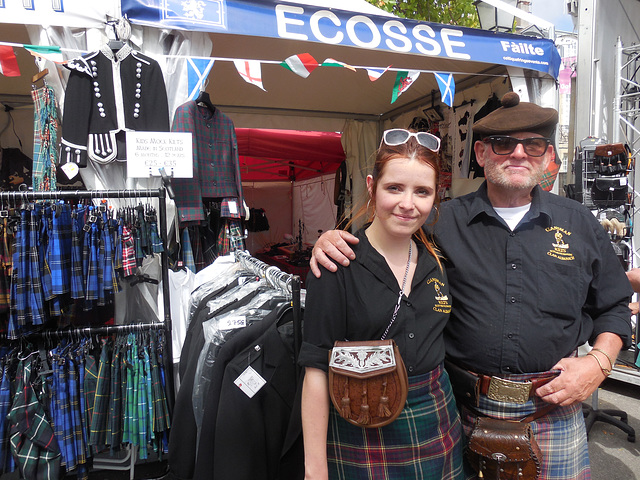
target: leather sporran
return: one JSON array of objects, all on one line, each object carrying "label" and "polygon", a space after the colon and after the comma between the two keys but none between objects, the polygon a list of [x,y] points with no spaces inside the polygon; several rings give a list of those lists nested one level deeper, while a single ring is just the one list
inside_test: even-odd
[{"label": "leather sporran", "polygon": [[596,173],[603,175],[613,175],[626,174],[629,166],[629,160],[627,146],[621,143],[616,144],[598,145],[594,151],[593,167]]},{"label": "leather sporran", "polygon": [[476,420],[466,452],[469,463],[478,474],[478,478],[509,480],[536,480],[540,476],[542,455],[538,445],[535,440],[531,425],[527,422],[510,421],[478,416]]},{"label": "leather sporran", "polygon": [[376,428],[384,426],[394,421],[404,408],[408,392],[408,378],[407,371],[394,340],[378,340],[357,342],[336,341],[330,355],[328,376],[331,401],[341,416],[354,425],[369,428]]}]

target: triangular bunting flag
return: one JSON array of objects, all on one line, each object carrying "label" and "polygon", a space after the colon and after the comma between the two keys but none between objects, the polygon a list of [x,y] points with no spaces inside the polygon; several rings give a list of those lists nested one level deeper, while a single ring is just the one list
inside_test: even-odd
[{"label": "triangular bunting flag", "polygon": [[302,53],[304,54],[295,55],[288,57],[283,63],[282,61],[280,65],[290,70],[303,78],[307,78],[312,71],[319,66],[317,61],[308,53]]},{"label": "triangular bunting flag", "polygon": [[354,67],[343,62],[341,62],[332,58],[326,58],[321,65],[321,66],[326,67],[341,67],[349,69],[355,72],[356,71],[355,67]]},{"label": "triangular bunting flag", "polygon": [[43,58],[50,61],[60,64],[65,62],[62,53],[60,46],[50,46],[26,45],[25,43],[24,48],[27,50],[34,56],[39,58]]},{"label": "triangular bunting flag", "polygon": [[375,81],[383,75],[391,66],[389,66],[383,69],[379,68],[368,67],[366,68],[370,81]]},{"label": "triangular bunting flag", "polygon": [[439,86],[441,97],[442,102],[449,106],[449,107],[453,107],[454,98],[455,94],[455,83],[452,74],[448,73],[442,73],[434,72],[435,77]]},{"label": "triangular bunting flag", "polygon": [[7,76],[20,76],[20,72],[16,57],[13,48],[10,46],[0,45],[0,74]]},{"label": "triangular bunting flag", "polygon": [[398,71],[397,73],[393,91],[391,103],[394,103],[400,95],[409,89],[409,88],[415,81],[420,75],[420,71]]},{"label": "triangular bunting flag", "polygon": [[245,81],[249,83],[257,86],[264,91],[266,91],[263,86],[262,82],[261,71],[261,65],[259,61],[255,60],[234,60],[234,63],[239,74]]},{"label": "triangular bunting flag", "polygon": [[207,58],[187,58],[188,92],[188,100],[195,100],[200,92],[203,88],[204,81],[207,78],[215,60]]}]

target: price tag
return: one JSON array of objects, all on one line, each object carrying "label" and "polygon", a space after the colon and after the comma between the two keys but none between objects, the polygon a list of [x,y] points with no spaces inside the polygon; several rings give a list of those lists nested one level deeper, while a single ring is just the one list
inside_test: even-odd
[{"label": "price tag", "polygon": [[250,399],[266,384],[266,380],[257,372],[249,365],[240,375],[234,382]]},{"label": "price tag", "polygon": [[68,179],[72,179],[76,176],[77,176],[79,172],[79,168],[77,164],[73,162],[67,162],[60,167],[67,177]]},{"label": "price tag", "polygon": [[229,315],[219,320],[219,330],[231,330],[246,327],[246,316]]}]

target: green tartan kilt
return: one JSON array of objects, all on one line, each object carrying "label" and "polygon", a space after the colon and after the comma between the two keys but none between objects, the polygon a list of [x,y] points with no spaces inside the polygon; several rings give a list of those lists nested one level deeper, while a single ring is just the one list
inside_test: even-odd
[{"label": "green tartan kilt", "polygon": [[409,390],[406,405],[399,417],[392,423],[381,428],[364,428],[355,426],[341,418],[332,405],[330,409],[327,448],[329,478],[350,480],[369,479],[426,479],[449,480],[464,479],[463,458],[462,427],[448,375],[441,364],[430,372],[409,378]]}]

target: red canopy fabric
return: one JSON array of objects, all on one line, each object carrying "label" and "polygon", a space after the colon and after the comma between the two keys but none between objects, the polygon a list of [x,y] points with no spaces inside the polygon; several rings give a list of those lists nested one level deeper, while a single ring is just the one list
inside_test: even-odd
[{"label": "red canopy fabric", "polygon": [[266,129],[236,128],[241,178],[243,182],[282,181],[291,181],[307,179],[326,174],[334,173],[345,159],[345,155],[341,143],[341,134],[332,132],[318,132]]}]

